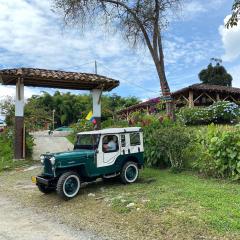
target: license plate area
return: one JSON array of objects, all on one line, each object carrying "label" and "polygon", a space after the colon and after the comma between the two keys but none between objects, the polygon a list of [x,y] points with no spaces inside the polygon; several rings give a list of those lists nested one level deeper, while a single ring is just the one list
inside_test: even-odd
[{"label": "license plate area", "polygon": [[32,176],[31,179],[32,183],[36,184],[36,176]]}]

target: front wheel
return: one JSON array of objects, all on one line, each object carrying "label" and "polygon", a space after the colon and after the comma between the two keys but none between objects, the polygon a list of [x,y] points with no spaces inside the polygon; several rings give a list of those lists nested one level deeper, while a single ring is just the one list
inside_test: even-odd
[{"label": "front wheel", "polygon": [[65,200],[68,200],[74,197],[78,194],[80,187],[80,179],[78,174],[74,172],[67,172],[63,174],[62,174],[59,179],[57,183],[57,192],[59,196]]},{"label": "front wheel", "polygon": [[138,177],[139,173],[138,165],[134,162],[126,162],[121,171],[120,178],[121,176],[121,181],[125,184],[132,183],[136,181]]}]

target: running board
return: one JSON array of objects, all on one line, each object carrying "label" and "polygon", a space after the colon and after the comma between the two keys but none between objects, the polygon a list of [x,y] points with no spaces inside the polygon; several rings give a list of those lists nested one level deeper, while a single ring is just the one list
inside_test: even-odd
[{"label": "running board", "polygon": [[118,173],[113,173],[115,174],[107,175],[102,176],[107,179],[110,178],[116,177],[117,176],[121,174]]}]

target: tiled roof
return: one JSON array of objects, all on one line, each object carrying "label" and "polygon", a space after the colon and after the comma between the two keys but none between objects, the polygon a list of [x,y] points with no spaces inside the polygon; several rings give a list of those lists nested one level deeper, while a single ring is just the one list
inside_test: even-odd
[{"label": "tiled roof", "polygon": [[103,76],[95,74],[82,73],[74,72],[68,72],[56,70],[51,70],[32,68],[20,68],[16,69],[6,69],[0,70],[0,74],[1,80],[4,85],[15,85],[18,78],[22,78],[25,86],[41,87],[58,88],[68,89],[83,90],[102,89],[105,91],[109,91],[118,86],[119,85],[119,81]]}]

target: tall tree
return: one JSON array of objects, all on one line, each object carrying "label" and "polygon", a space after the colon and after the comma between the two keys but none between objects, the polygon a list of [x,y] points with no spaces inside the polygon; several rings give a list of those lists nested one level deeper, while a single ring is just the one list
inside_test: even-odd
[{"label": "tall tree", "polygon": [[[170,95],[170,90],[165,71],[162,35],[168,24],[168,17],[167,17],[171,10],[176,14],[176,9],[180,7],[181,0],[91,0],[93,1],[85,0],[54,0],[57,9],[63,10],[65,14],[65,19],[67,22],[80,23],[84,26],[88,23],[93,23],[93,19],[97,19],[100,14],[104,20],[106,24],[110,23],[114,26],[121,30],[127,41],[135,45],[140,42],[144,43],[148,47],[156,68],[160,82],[161,90],[163,95],[166,96]],[[168,103],[167,112],[171,115],[172,110],[170,105]]]},{"label": "tall tree", "polygon": [[232,14],[226,25],[227,28],[237,26],[238,22],[240,18],[240,0],[234,0],[234,2],[232,8]]},{"label": "tall tree", "polygon": [[228,86],[232,86],[232,77],[226,70],[223,66],[222,67],[218,61],[217,63],[214,67],[211,62],[206,69],[203,69],[199,74],[199,78],[204,84],[217,85]]}]

